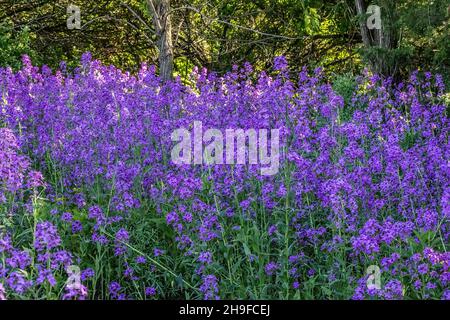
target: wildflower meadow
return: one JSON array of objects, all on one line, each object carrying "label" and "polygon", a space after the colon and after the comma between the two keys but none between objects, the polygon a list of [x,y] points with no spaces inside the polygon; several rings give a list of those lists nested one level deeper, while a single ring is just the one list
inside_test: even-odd
[{"label": "wildflower meadow", "polygon": [[276,57],[272,67],[260,72],[245,62],[220,75],[204,68],[194,68],[187,78],[163,82],[152,65],[143,64],[135,74],[101,63],[86,52],[74,70],[62,62],[58,68],[36,67],[28,56],[22,56],[22,69],[0,68],[0,299],[116,299],[120,300],[181,299],[450,299],[450,255],[448,251],[450,236],[450,187],[449,98],[441,75],[427,72],[412,72],[409,79],[399,82],[367,72],[356,78],[354,89],[346,98],[335,90],[320,68],[306,68],[293,73],[283,56]]}]

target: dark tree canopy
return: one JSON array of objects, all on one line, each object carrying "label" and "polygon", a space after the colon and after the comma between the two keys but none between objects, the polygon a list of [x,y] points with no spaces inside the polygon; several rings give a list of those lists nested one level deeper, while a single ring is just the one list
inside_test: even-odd
[{"label": "dark tree canopy", "polygon": [[[91,51],[94,57],[134,72],[144,60],[153,64],[162,64],[158,58],[161,31],[165,29],[158,30],[152,5],[159,6],[167,2],[168,6],[166,20],[170,22],[171,47],[175,74],[186,75],[194,65],[206,67],[222,73],[233,65],[248,61],[261,70],[270,66],[275,56],[285,55],[294,71],[305,65],[326,67],[327,72],[340,73],[354,72],[368,65],[376,72],[387,75],[403,75],[414,69],[420,68],[448,74],[449,56],[448,2],[444,0],[432,1],[407,0],[393,1],[378,1],[381,8],[383,31],[365,30],[369,1],[267,0],[246,1],[192,0],[124,0],[92,1],[80,0],[75,3],[81,10],[81,30],[68,30],[66,23],[68,16],[66,10],[71,1],[51,0],[5,0],[0,5],[0,18],[1,24],[0,45],[5,48],[0,51],[4,57],[0,63],[6,66],[11,59],[17,59],[22,51],[26,53],[34,52],[35,61],[56,67],[62,59],[74,65],[84,51]],[[20,43],[14,50],[11,43]]]}]

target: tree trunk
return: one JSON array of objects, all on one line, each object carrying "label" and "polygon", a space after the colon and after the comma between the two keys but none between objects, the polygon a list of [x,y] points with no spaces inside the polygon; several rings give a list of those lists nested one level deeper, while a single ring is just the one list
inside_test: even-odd
[{"label": "tree trunk", "polygon": [[363,42],[366,47],[370,47],[372,45],[369,33],[369,31],[366,25],[366,21],[361,18],[362,16],[366,14],[366,7],[364,1],[365,0],[355,0],[355,3],[356,11],[359,17],[360,32],[362,37]]},{"label": "tree trunk", "polygon": [[[370,69],[375,73],[385,77],[391,76],[395,78],[398,74],[399,70],[398,66],[401,62],[396,53],[398,46],[399,32],[396,24],[397,22],[395,2],[391,0],[380,0],[381,14],[381,30],[374,29],[370,30],[367,26],[367,20],[361,18],[359,21],[360,31]],[[356,13],[361,17],[366,17],[367,4],[365,0],[355,0]]]},{"label": "tree trunk", "polygon": [[157,44],[159,52],[159,57],[158,59],[159,63],[160,77],[163,82],[166,82],[172,79],[173,67],[173,61],[174,57],[173,54],[172,29],[170,15],[170,0],[147,0],[148,3],[153,15],[153,22],[157,37]]}]

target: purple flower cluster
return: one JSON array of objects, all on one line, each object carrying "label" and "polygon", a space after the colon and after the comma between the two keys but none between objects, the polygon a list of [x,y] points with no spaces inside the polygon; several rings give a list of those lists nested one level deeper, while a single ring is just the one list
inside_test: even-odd
[{"label": "purple flower cluster", "polygon": [[[63,286],[67,279],[66,268],[73,264],[73,258],[70,253],[60,248],[61,241],[57,228],[51,223],[47,221],[38,223],[34,235],[35,243],[28,243],[28,248],[24,250],[17,249],[13,242],[13,238],[9,235],[4,233],[0,235],[0,251],[2,254],[4,264],[0,264],[0,287],[3,291],[0,294],[4,299],[6,295],[5,289],[10,289],[11,298],[16,298],[26,294],[32,289],[36,289],[47,284],[51,287]],[[80,284],[81,288],[66,288],[66,293],[60,298],[81,299],[86,298],[87,294],[87,288]],[[89,277],[84,276],[85,280]]]},{"label": "purple flower cluster", "polygon": [[[19,199],[23,199],[26,190],[45,186],[41,172],[31,170],[30,162],[27,156],[23,155],[20,151],[20,144],[13,131],[8,128],[2,128],[0,125],[0,205],[7,205],[7,200],[11,201],[11,198]],[[11,208],[14,212],[16,208]],[[0,116],[0,124],[2,122]]]}]

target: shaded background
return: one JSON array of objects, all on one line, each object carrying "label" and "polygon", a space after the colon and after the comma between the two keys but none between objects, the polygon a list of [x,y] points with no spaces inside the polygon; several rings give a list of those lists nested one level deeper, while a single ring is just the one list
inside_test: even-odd
[{"label": "shaded background", "polygon": [[[153,3],[167,2],[170,7],[171,34],[173,43],[174,74],[184,77],[191,72],[193,66],[201,66],[222,73],[245,61],[252,63],[256,69],[268,69],[276,55],[285,55],[294,73],[305,65],[312,67],[323,66],[329,75],[355,75],[367,66],[386,75],[403,78],[412,70],[419,69],[442,73],[448,82],[450,52],[448,18],[449,0],[424,1],[416,0],[381,1],[337,0],[328,1],[306,0],[257,0],[253,1],[233,0],[228,1],[218,0],[153,0]],[[1,0],[0,5],[0,65],[20,68],[20,55],[25,52],[31,56],[35,64],[46,64],[53,68],[58,67],[60,61],[65,60],[72,67],[78,64],[81,54],[86,51],[91,51],[94,57],[108,64],[113,64],[123,69],[135,72],[143,61],[158,65],[158,36],[152,19],[151,0],[78,0],[74,1],[48,0]],[[370,4],[381,5],[383,26],[393,39],[385,46],[378,46],[376,36],[370,31],[373,42],[366,42],[359,22],[365,23],[368,17],[357,13],[358,2],[366,8]],[[81,8],[81,30],[71,30],[67,28],[67,8],[70,3]]]}]

